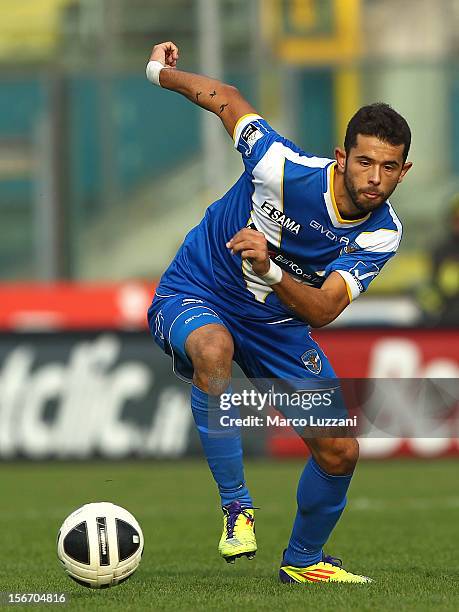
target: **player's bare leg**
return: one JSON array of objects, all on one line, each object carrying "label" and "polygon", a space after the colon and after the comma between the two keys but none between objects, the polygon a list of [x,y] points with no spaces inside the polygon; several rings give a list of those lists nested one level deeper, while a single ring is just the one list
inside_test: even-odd
[{"label": "player's bare leg", "polygon": [[223,530],[218,549],[222,557],[229,563],[233,563],[237,557],[245,556],[250,559],[254,557],[257,549],[254,527],[254,513],[253,504],[244,480],[240,434],[238,428],[223,428],[219,426],[220,410],[218,403],[220,394],[228,392],[230,383],[234,346],[232,337],[225,327],[219,324],[208,324],[193,331],[186,340],[185,349],[192,362],[194,370],[192,396],[192,410],[209,466],[218,485],[222,501],[224,520]]},{"label": "player's bare leg", "polygon": [[185,349],[193,364],[194,372],[193,383],[206,393],[213,395],[219,395],[227,389],[231,380],[231,372],[234,349],[233,339],[224,326],[217,324],[209,324],[194,330],[189,336],[185,344]]}]

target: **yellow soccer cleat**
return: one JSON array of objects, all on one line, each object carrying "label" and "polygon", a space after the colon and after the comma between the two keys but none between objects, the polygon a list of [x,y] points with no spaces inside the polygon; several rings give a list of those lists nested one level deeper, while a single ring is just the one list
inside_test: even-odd
[{"label": "yellow soccer cleat", "polygon": [[352,583],[371,583],[372,579],[365,576],[357,575],[347,571],[342,568],[342,562],[340,559],[328,556],[323,556],[322,561],[313,565],[306,567],[295,567],[287,565],[283,560],[280,568],[279,575],[281,582],[286,583],[318,583],[329,582]]},{"label": "yellow soccer cleat", "polygon": [[224,520],[223,530],[218,549],[221,556],[229,563],[234,563],[236,558],[244,556],[251,560],[255,555],[257,550],[255,534],[255,529],[254,508],[243,508],[239,501],[235,501],[230,504],[223,506]]}]

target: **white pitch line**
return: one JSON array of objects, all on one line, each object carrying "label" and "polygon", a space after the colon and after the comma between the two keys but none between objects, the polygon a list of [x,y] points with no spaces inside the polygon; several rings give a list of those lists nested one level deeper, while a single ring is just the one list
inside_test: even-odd
[{"label": "white pitch line", "polygon": [[350,510],[365,511],[386,511],[403,509],[416,510],[447,509],[459,508],[459,497],[454,497],[438,498],[434,499],[430,498],[416,498],[393,500],[389,502],[383,499],[361,498],[354,498],[350,497],[348,506]]}]

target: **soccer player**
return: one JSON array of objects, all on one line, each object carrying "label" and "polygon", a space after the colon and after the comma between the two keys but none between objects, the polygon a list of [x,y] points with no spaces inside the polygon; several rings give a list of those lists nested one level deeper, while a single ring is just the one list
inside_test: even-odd
[{"label": "soccer player", "polygon": [[[211,420],[218,407],[219,395],[230,390],[232,360],[236,361],[249,379],[270,379],[314,381],[336,377],[327,358],[310,335],[310,328],[329,324],[365,290],[398,248],[403,228],[388,199],[412,165],[407,159],[411,138],[408,122],[387,104],[379,103],[360,108],[349,122],[343,148],[336,148],[334,160],[312,156],[276,132],[234,87],[204,76],[176,70],[180,50],[170,41],[154,46],[147,68],[147,78],[156,85],[180,93],[194,103],[218,116],[241,154],[245,170],[234,186],[207,210],[201,223],[190,231],[160,282],[148,314],[151,332],[157,344],[172,358],[174,373],[191,383],[191,407],[206,457],[220,493],[225,523],[218,551],[229,562],[244,555],[252,559],[257,549],[254,530],[254,505],[244,478],[240,432],[235,428],[230,435],[221,435]],[[344,570],[340,560],[324,555],[323,548],[345,507],[347,492],[358,457],[358,442],[352,437],[304,437],[311,455],[300,478],[297,496],[298,508],[291,535],[281,563],[280,578],[283,582],[367,582],[371,579]]]}]

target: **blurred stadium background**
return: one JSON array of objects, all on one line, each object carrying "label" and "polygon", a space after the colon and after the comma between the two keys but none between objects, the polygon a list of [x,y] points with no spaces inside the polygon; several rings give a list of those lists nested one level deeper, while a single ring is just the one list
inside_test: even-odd
[{"label": "blurred stadium background", "polygon": [[[175,94],[154,88],[143,75],[152,44],[171,39],[181,47],[181,68],[211,75],[235,84],[274,127],[310,152],[328,157],[342,140],[347,120],[362,103],[387,100],[407,118],[413,130],[413,169],[392,200],[405,225],[401,250],[363,296],[328,329],[314,332],[341,377],[390,380],[378,396],[399,436],[377,433],[361,440],[362,461],[353,482],[348,511],[333,537],[331,553],[343,555],[350,567],[378,578],[370,591],[321,590],[305,601],[325,609],[457,610],[457,534],[459,430],[457,426],[459,358],[459,0],[48,0],[0,0],[0,532],[0,591],[71,591],[74,609],[94,609],[93,597],[68,581],[55,559],[55,534],[66,515],[83,503],[105,499],[129,508],[141,522],[146,538],[146,552],[139,574],[120,589],[101,593],[103,609],[304,609],[306,592],[274,585],[277,559],[288,537],[295,510],[295,487],[306,454],[302,442],[287,432],[244,430],[247,476],[261,509],[257,529],[261,548],[256,563],[231,567],[218,560],[215,548],[221,526],[217,495],[202,455],[189,408],[189,387],[173,377],[168,359],[152,344],[144,317],[158,278],[188,230],[199,221],[206,207],[233,183],[243,167],[219,121]],[[418,432],[415,409],[421,401],[435,411],[431,431]],[[393,378],[409,379],[407,385],[389,384]],[[418,383],[419,379],[434,379],[433,387]]]},{"label": "blurred stadium background", "polygon": [[[198,222],[207,206],[235,181],[243,165],[217,119],[174,94],[156,89],[145,80],[144,69],[153,43],[171,39],[181,47],[180,68],[216,76],[237,85],[254,106],[280,131],[307,150],[328,157],[342,140],[346,123],[358,106],[377,99],[389,102],[407,118],[412,128],[414,169],[392,199],[406,227],[400,252],[372,285],[370,293],[360,298],[330,329],[315,333],[342,377],[458,378],[459,371],[459,0],[187,0],[0,0],[0,459],[180,457],[199,452],[188,406],[188,389],[171,376],[170,365],[151,342],[145,323],[145,312],[158,277],[170,261],[186,231]],[[428,438],[363,440],[363,455],[377,457],[412,454],[429,457],[458,453],[457,430]],[[270,435],[248,443],[249,454],[293,455],[304,452],[291,440],[280,443]]]}]

